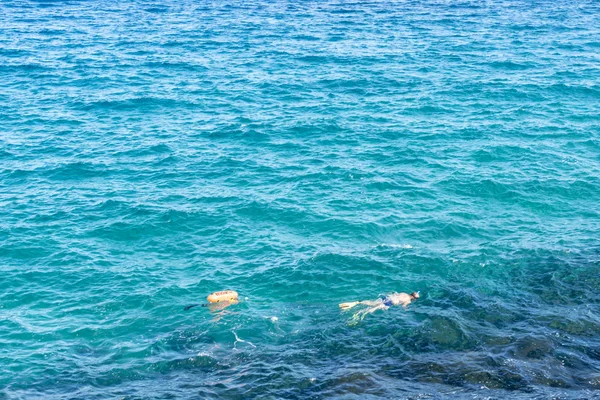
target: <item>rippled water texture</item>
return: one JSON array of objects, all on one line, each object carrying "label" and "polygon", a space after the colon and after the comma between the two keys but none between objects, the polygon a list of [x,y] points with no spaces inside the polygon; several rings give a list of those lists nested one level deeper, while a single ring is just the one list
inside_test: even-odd
[{"label": "rippled water texture", "polygon": [[[335,398],[592,398],[600,388],[600,3],[591,1],[377,1],[373,2],[303,1],[21,1],[0,2],[0,399]],[[406,310],[396,308],[373,314],[354,326],[338,302],[375,298],[384,292],[421,290],[421,299]],[[244,301],[220,311],[199,307],[183,312],[183,306],[202,301],[209,292],[227,288],[237,289]]]}]

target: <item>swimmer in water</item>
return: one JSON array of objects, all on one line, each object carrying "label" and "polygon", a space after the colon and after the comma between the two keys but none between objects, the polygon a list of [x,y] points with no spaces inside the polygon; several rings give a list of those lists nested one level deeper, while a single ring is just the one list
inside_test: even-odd
[{"label": "swimmer in water", "polygon": [[376,300],[359,301],[343,303],[339,304],[339,306],[343,311],[348,310],[358,305],[367,305],[366,309],[358,311],[353,318],[354,321],[362,320],[367,315],[379,310],[386,310],[391,306],[401,305],[405,308],[413,301],[420,297],[419,292],[414,292],[410,294],[404,293],[393,293],[386,296],[382,296]]}]

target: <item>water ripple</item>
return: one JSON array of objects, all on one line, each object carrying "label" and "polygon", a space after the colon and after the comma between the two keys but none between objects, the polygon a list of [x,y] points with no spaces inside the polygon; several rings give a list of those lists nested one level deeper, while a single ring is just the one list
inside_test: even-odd
[{"label": "water ripple", "polygon": [[[600,227],[600,135],[599,7],[594,1],[416,2],[266,2],[259,0],[222,4],[137,0],[91,4],[64,0],[20,1],[0,3],[0,398],[329,398],[593,398],[600,387],[600,252],[597,238]],[[422,298],[406,310],[393,308],[354,324],[336,306],[341,301],[372,298],[393,291],[421,290]],[[233,287],[243,296],[240,304],[219,310],[182,307],[202,301],[208,292]]]}]

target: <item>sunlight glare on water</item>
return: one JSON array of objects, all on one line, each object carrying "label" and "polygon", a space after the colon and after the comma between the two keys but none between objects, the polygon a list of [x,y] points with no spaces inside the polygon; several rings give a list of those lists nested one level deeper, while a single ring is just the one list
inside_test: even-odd
[{"label": "sunlight glare on water", "polygon": [[[331,398],[593,398],[600,387],[600,206],[600,3],[592,1],[293,1],[196,2],[188,1],[16,1],[0,2],[0,399]],[[337,303],[419,290],[422,297],[406,310],[396,307],[374,313],[355,325]],[[185,305],[204,302],[209,292],[235,288],[242,301],[219,310]]]}]

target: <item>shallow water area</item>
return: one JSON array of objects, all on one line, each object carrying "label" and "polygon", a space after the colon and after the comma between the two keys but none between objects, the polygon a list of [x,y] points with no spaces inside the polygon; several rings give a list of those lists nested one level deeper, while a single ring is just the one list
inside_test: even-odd
[{"label": "shallow water area", "polygon": [[[593,1],[415,2],[263,2],[210,3],[159,1],[43,1],[1,2],[0,9],[0,399],[329,398],[594,398],[600,388],[600,177],[600,5]],[[337,303],[370,299],[393,291],[418,291],[422,297],[408,307],[376,312],[355,325]],[[236,289],[241,301],[224,309],[184,308],[221,289]]]}]

